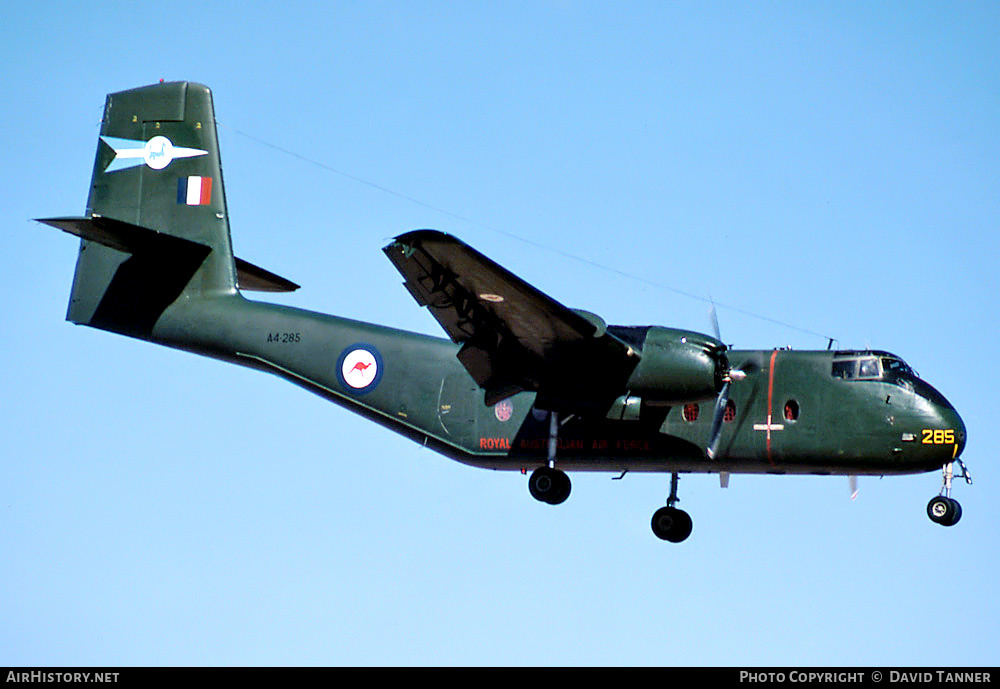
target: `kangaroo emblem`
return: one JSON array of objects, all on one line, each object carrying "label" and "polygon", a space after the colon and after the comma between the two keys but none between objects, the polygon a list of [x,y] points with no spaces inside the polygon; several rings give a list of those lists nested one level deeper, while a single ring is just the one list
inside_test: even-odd
[{"label": "kangaroo emblem", "polygon": [[338,376],[341,383],[347,387],[364,393],[378,385],[382,374],[381,361],[378,354],[367,346],[361,346],[355,345],[344,350],[339,361]]}]

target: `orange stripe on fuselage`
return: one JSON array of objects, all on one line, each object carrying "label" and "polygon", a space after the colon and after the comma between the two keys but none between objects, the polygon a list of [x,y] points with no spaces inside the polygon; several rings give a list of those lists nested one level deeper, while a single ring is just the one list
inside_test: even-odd
[{"label": "orange stripe on fuselage", "polygon": [[[768,398],[767,425],[770,430],[772,424],[773,402],[774,374],[776,356],[779,350],[773,350],[770,360],[769,371]],[[766,435],[766,443],[767,457],[770,464],[774,467],[774,462],[772,457],[771,440],[771,434],[769,429]]]}]

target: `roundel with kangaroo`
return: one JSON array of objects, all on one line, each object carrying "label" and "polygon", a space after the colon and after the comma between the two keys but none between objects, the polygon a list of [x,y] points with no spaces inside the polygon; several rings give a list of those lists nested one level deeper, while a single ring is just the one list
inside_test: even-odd
[{"label": "roundel with kangaroo", "polygon": [[344,349],[339,358],[337,368],[338,379],[349,392],[364,393],[371,391],[378,385],[383,373],[383,364],[381,356],[376,348],[367,344],[359,343]]}]

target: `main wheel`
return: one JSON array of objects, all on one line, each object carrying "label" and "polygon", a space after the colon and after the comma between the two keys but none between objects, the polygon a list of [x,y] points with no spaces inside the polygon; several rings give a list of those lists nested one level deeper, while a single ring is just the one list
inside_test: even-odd
[{"label": "main wheel", "polygon": [[930,500],[927,506],[927,512],[930,519],[936,523],[947,526],[951,526],[958,522],[961,516],[961,508],[957,501],[944,496],[936,496]]},{"label": "main wheel", "polygon": [[672,507],[663,507],[656,511],[652,517],[651,526],[654,534],[661,539],[676,543],[684,541],[691,533],[693,526],[690,516],[682,510]]},{"label": "main wheel", "polygon": [[564,472],[548,467],[540,467],[533,472],[529,479],[529,493],[537,500],[554,505],[564,502],[568,497],[571,491],[571,483],[569,477]]}]

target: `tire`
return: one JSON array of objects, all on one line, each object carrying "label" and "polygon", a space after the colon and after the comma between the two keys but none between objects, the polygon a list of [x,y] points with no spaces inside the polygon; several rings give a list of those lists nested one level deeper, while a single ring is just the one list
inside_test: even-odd
[{"label": "tire", "polygon": [[557,490],[550,500],[549,504],[556,505],[565,502],[569,497],[571,490],[571,482],[569,476],[564,472],[555,470],[557,478]]},{"label": "tire", "polygon": [[[949,498],[942,496],[936,496],[930,500],[927,506],[927,513],[930,519],[936,523],[949,526],[954,524],[957,520],[955,517],[957,503]],[[960,507],[958,507],[959,515],[960,517]]]},{"label": "tire", "polygon": [[571,490],[571,483],[568,476],[564,472],[547,467],[540,467],[533,472],[529,479],[528,485],[530,494],[537,500],[548,504],[555,505],[562,503],[568,498]]},{"label": "tire", "polygon": [[953,526],[959,522],[961,518],[962,514],[962,509],[960,505],[957,500],[951,499],[950,500],[953,506],[953,514],[951,518],[948,522],[943,525],[948,526]]},{"label": "tire", "polygon": [[671,507],[663,507],[655,512],[651,521],[651,527],[655,535],[662,540],[677,543],[684,541],[691,533],[693,526],[690,516],[684,511]]}]

